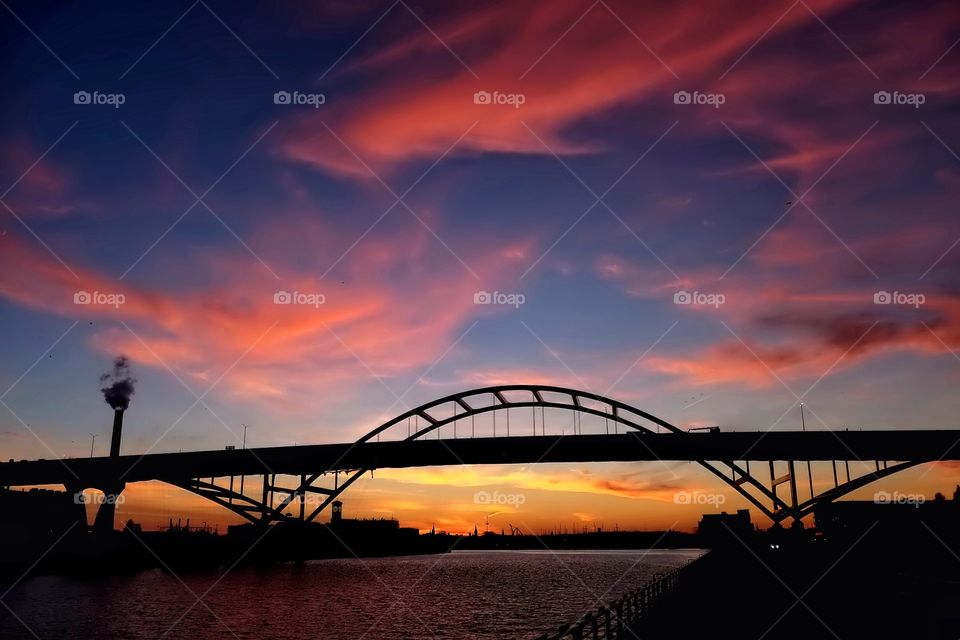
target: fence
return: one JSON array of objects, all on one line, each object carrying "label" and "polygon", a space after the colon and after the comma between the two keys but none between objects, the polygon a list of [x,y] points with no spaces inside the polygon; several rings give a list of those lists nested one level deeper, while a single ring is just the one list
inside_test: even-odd
[{"label": "fence", "polygon": [[693,564],[705,556],[700,557],[665,574],[658,575],[654,580],[601,607],[594,612],[589,612],[579,621],[573,624],[563,624],[556,633],[544,633],[535,640],[614,640],[625,637],[624,630],[638,622],[655,604],[661,597],[670,592],[678,585],[682,577],[688,573]]}]

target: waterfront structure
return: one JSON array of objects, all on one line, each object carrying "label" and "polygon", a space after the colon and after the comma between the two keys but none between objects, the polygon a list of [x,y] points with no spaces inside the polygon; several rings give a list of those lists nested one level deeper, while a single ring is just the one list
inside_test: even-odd
[{"label": "waterfront structure", "polygon": [[[504,385],[471,390],[447,396],[409,410],[350,443],[81,459],[12,462],[0,464],[0,486],[24,486],[62,483],[74,492],[87,487],[121,487],[130,482],[159,479],[209,499],[258,525],[297,520],[311,522],[360,477],[378,468],[471,464],[677,460],[693,461],[703,466],[777,524],[791,518],[795,526],[815,509],[874,481],[926,462],[960,459],[956,430],[774,432],[724,431],[689,433],[654,415],[611,398],[569,388],[541,385]],[[830,465],[833,486],[816,494],[812,474],[808,474],[810,498],[800,498],[802,478],[797,475],[797,466],[814,461]],[[574,434],[547,435],[547,410],[574,413]],[[532,433],[510,433],[510,411],[532,411]],[[490,413],[494,420],[494,437],[474,437],[474,417]],[[603,420],[605,434],[585,434],[575,427],[583,415]],[[245,476],[261,476],[259,496],[243,492]],[[872,469],[859,475],[851,471],[850,462],[872,461]],[[283,475],[297,478],[294,484],[281,484]],[[307,511],[308,495],[319,503]],[[502,415],[500,435],[496,430],[496,415]],[[778,491],[783,484],[788,489],[785,496]]]}]

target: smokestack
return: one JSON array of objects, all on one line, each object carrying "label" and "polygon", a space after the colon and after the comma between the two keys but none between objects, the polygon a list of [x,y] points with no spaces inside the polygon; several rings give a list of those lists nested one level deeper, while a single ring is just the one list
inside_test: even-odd
[{"label": "smokestack", "polygon": [[110,450],[110,457],[116,457],[120,455],[120,449],[124,410],[122,409],[116,409],[114,416],[113,426]]},{"label": "smokestack", "polygon": [[112,371],[100,376],[100,383],[105,386],[101,388],[105,401],[115,410],[110,451],[110,457],[117,457],[120,453],[123,417],[124,411],[128,408],[136,380],[131,376],[127,357],[121,355],[114,360]]}]

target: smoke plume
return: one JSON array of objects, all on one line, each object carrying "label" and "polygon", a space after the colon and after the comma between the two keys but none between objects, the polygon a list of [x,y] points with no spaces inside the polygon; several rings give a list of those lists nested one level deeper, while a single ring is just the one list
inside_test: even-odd
[{"label": "smoke plume", "polygon": [[134,387],[136,380],[131,376],[129,364],[127,357],[121,355],[114,360],[112,371],[104,374],[100,377],[101,390],[107,403],[115,410],[126,410],[135,391]]}]

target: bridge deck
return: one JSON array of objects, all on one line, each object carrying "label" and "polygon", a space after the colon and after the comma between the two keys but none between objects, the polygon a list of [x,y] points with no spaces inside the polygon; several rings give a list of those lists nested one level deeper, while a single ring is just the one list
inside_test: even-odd
[{"label": "bridge deck", "polygon": [[923,461],[960,459],[960,430],[900,431],[737,432],[544,436],[527,436],[379,442],[291,446],[240,450],[223,450],[76,459],[27,461],[0,463],[0,486],[59,484],[78,482],[89,487],[99,479],[121,478],[125,482],[253,475],[268,473],[299,475],[322,471],[367,468],[394,468],[470,464],[508,464],[512,463],[734,460],[850,460]]}]

